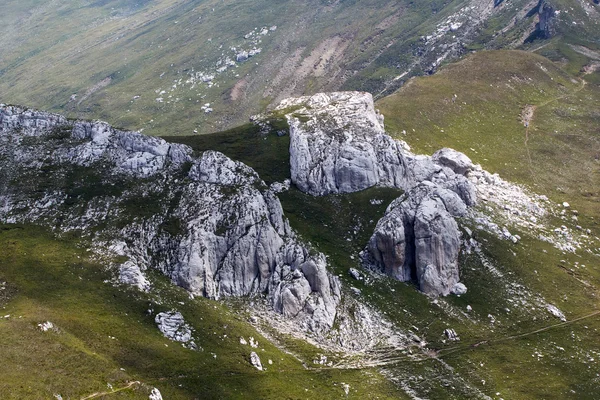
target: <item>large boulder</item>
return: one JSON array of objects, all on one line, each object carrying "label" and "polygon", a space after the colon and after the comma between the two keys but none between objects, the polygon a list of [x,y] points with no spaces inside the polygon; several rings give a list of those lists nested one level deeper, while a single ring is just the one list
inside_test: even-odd
[{"label": "large boulder", "polygon": [[385,133],[382,115],[375,110],[372,95],[362,92],[334,92],[283,100],[276,110],[286,115],[290,126],[290,158],[292,182],[302,191],[317,196],[335,193],[349,193],[359,191],[376,185],[410,190],[425,179],[456,192],[466,205],[473,205],[476,201],[474,188],[464,176],[473,164],[465,155],[450,149],[444,149],[432,157],[412,154],[405,142],[395,140]]},{"label": "large boulder", "polygon": [[368,244],[365,260],[372,267],[396,279],[403,281],[415,281],[422,292],[433,296],[448,295],[459,281],[458,258],[460,247],[460,232],[454,217],[461,215],[464,210],[446,206],[447,198],[457,197],[455,194],[428,181],[425,181],[392,203],[388,208],[384,216],[378,223]]}]

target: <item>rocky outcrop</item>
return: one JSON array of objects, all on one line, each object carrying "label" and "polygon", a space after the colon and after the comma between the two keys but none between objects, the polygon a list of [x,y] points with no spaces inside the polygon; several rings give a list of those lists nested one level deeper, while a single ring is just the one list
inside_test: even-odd
[{"label": "rocky outcrop", "polygon": [[250,362],[252,366],[261,371],[263,370],[263,367],[260,358],[256,352],[251,352],[250,357]]},{"label": "rocky outcrop", "polygon": [[290,128],[290,158],[292,182],[302,191],[316,196],[334,193],[350,193],[378,185],[409,190],[425,179],[456,192],[468,206],[476,202],[474,189],[464,176],[464,171],[449,164],[450,158],[459,164],[469,162],[467,157],[457,152],[451,154],[449,149],[437,158],[412,154],[407,144],[385,134],[382,116],[375,110],[372,97],[369,93],[355,92],[337,92],[284,100],[276,109],[286,114]]},{"label": "rocky outcrop", "polygon": [[162,312],[156,315],[155,322],[164,336],[171,340],[183,343],[188,343],[192,341],[192,332],[190,327],[186,323],[181,313],[173,311],[171,312]]},{"label": "rocky outcrop", "polygon": [[[455,193],[439,187],[427,180],[390,204],[383,218],[379,221],[367,247],[365,257],[368,264],[390,276],[402,281],[416,281],[421,291],[432,296],[448,295],[459,282],[458,259],[460,244],[460,232],[454,217],[464,215],[466,211],[463,204]],[[462,207],[454,206],[462,203]]]},{"label": "rocky outcrop", "polygon": [[457,260],[460,247],[460,234],[454,217],[465,216],[468,207],[476,203],[475,187],[465,176],[475,168],[466,155],[451,149],[441,149],[432,156],[414,155],[404,142],[393,139],[384,132],[383,117],[376,111],[371,94],[356,92],[339,92],[285,100],[276,109],[287,116],[290,127],[290,158],[292,182],[302,191],[316,196],[334,193],[350,193],[378,185],[403,189],[408,193],[394,202],[380,221],[368,245],[367,261],[386,274],[402,281],[415,281],[423,292],[434,296],[450,294],[459,279]]},{"label": "rocky outcrop", "polygon": [[148,280],[143,273],[138,265],[132,261],[129,260],[119,266],[119,281],[125,284],[137,287],[140,291],[149,291],[151,286],[150,282]]},{"label": "rocky outcrop", "polygon": [[22,135],[37,135],[42,131],[48,131],[59,125],[63,125],[67,123],[67,119],[61,115],[50,113],[32,110],[20,107],[9,106],[0,103],[0,127],[1,131],[19,130]]},{"label": "rocky outcrop", "polygon": [[549,39],[553,37],[556,33],[555,19],[555,10],[553,6],[544,0],[540,0],[538,7],[538,11],[539,21],[537,27],[537,31],[540,38],[545,39]]},{"label": "rocky outcrop", "polygon": [[102,122],[68,121],[57,115],[4,106],[0,108],[0,168],[5,171],[0,178],[0,222],[39,222],[60,231],[78,231],[105,250],[130,259],[118,267],[118,279],[146,291],[151,287],[143,272],[149,268],[159,269],[176,283],[194,294],[216,299],[229,296],[265,296],[275,311],[295,320],[300,327],[312,331],[328,330],[333,324],[340,295],[339,281],[327,272],[324,255],[311,251],[299,241],[283,215],[281,204],[275,195],[251,168],[218,152],[207,151],[193,158],[191,148],[133,132],[119,131]]},{"label": "rocky outcrop", "polygon": [[153,388],[149,396],[149,400],[163,400],[163,398],[161,393],[157,388]]}]

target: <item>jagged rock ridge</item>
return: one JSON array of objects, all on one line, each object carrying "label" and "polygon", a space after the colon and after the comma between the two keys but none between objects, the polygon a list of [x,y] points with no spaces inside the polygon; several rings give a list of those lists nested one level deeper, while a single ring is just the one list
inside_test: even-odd
[{"label": "jagged rock ridge", "polygon": [[61,232],[75,230],[89,236],[101,247],[130,259],[118,269],[122,280],[145,290],[149,285],[142,272],[148,268],[157,268],[191,293],[212,298],[266,294],[273,308],[287,317],[296,319],[302,328],[314,331],[329,329],[333,324],[340,295],[339,280],[327,273],[325,256],[310,250],[298,240],[284,217],[280,202],[252,169],[217,152],[207,151],[196,157],[188,147],[137,133],[117,130],[102,122],[68,121],[63,116],[8,106],[0,106],[0,162],[3,173],[0,177],[0,222],[37,222]]}]

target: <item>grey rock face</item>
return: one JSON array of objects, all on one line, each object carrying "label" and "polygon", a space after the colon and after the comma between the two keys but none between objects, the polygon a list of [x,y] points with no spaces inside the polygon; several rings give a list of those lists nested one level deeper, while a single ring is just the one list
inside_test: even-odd
[{"label": "grey rock face", "polygon": [[58,125],[63,125],[68,121],[63,116],[56,114],[25,109],[20,107],[0,105],[0,128],[2,131],[17,130],[21,131],[23,135],[36,135],[42,132],[48,132]]},{"label": "grey rock face", "polygon": [[[191,148],[178,144],[170,144],[161,139],[143,135],[137,132],[125,132],[113,128],[105,122],[69,121],[60,115],[43,112],[28,110],[14,106],[0,107],[0,133],[19,132],[14,138],[20,142],[23,136],[45,137],[52,136],[54,131],[58,131],[72,140],[71,146],[54,149],[53,161],[57,163],[67,162],[81,166],[90,166],[96,163],[103,162],[115,173],[124,173],[141,178],[149,177],[162,170],[174,170],[180,168],[183,163],[191,161]],[[41,157],[33,152],[29,152],[30,162]],[[27,157],[27,154],[20,154],[19,157]],[[26,160],[15,160],[22,162]]]},{"label": "grey rock face", "polygon": [[556,29],[555,24],[555,11],[553,6],[544,0],[540,0],[538,7],[539,22],[537,26],[537,30],[543,39],[548,39],[552,38],[555,34]]},{"label": "grey rock face", "polygon": [[444,335],[451,341],[460,341],[460,339],[455,330],[451,328],[448,328],[444,330]]},{"label": "grey rock face", "polygon": [[376,268],[390,276],[403,281],[416,281],[422,291],[433,296],[449,294],[459,279],[457,262],[460,235],[454,217],[465,216],[468,207],[476,203],[475,187],[465,176],[475,168],[468,156],[451,149],[441,149],[431,157],[413,154],[404,142],[393,139],[384,132],[383,117],[376,111],[370,94],[357,92],[339,92],[285,100],[276,108],[287,115],[290,128],[290,159],[292,180],[300,190],[313,195],[356,192],[376,185],[404,189],[408,194],[394,202],[380,221],[368,245],[369,258]]},{"label": "grey rock face", "polygon": [[429,295],[436,296],[449,294],[459,281],[458,260],[460,245],[460,232],[454,218],[460,210],[445,206],[444,198],[457,196],[448,190],[438,187],[431,182],[425,181],[392,203],[386,211],[385,215],[378,223],[367,247],[367,263],[388,275],[402,281],[416,281],[420,290]]},{"label": "grey rock face", "polygon": [[125,284],[131,285],[136,287],[142,291],[148,291],[150,288],[150,283],[147,279],[143,274],[139,266],[135,263],[130,260],[120,265],[119,270],[119,281]]},{"label": "grey rock face", "polygon": [[464,154],[457,151],[453,149],[447,148],[443,148],[434,153],[431,160],[440,165],[445,166],[453,170],[456,174],[464,175],[475,168],[471,160]]},{"label": "grey rock face", "polygon": [[[284,216],[280,201],[251,168],[214,151],[206,151],[198,158],[193,158],[191,148],[132,132],[117,131],[104,122],[67,121],[52,114],[29,112],[13,107],[0,108],[0,168],[10,172],[0,177],[0,222],[26,221],[45,224],[66,231],[95,232],[92,241],[118,243],[109,250],[131,259],[119,267],[119,280],[147,291],[148,283],[139,266],[159,269],[176,283],[194,294],[217,299],[226,296],[266,296],[274,310],[296,320],[301,328],[317,331],[329,329],[333,324],[340,295],[339,280],[327,273],[325,256],[308,250],[296,237]],[[82,174],[91,174],[99,181],[89,188],[93,196],[81,190],[72,191],[71,182],[64,179],[76,166]],[[30,174],[35,181],[40,169],[57,171],[44,179],[42,191],[25,185],[17,191],[10,182],[23,179],[24,174]],[[23,144],[25,130],[35,139]],[[60,138],[52,132],[60,129]],[[149,208],[153,212],[144,214],[143,210]],[[113,221],[120,221],[119,228]]]},{"label": "grey rock face", "polygon": [[322,93],[313,96],[287,99],[278,106],[276,110],[286,113],[290,127],[290,158],[292,182],[302,191],[316,196],[334,193],[350,193],[378,185],[409,190],[426,179],[457,193],[466,205],[472,205],[476,203],[475,191],[464,175],[473,166],[467,156],[446,148],[433,157],[414,155],[404,142],[393,139],[384,132],[383,117],[375,110],[372,97],[369,93],[357,92],[335,92],[326,94]]},{"label": "grey rock face", "polygon": [[262,364],[260,359],[257,353],[255,352],[251,352],[250,357],[250,363],[257,369],[261,371],[263,370]]},{"label": "grey rock face", "polygon": [[459,282],[460,283],[455,284],[451,291],[452,294],[459,295],[463,295],[467,293],[467,288],[464,284]]},{"label": "grey rock face", "polygon": [[161,393],[157,388],[153,388],[149,396],[149,400],[163,400],[163,398]]}]

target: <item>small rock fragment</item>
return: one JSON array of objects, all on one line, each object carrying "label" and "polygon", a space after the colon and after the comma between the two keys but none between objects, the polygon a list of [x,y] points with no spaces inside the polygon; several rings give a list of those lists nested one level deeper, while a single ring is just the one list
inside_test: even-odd
[{"label": "small rock fragment", "polygon": [[460,339],[455,330],[450,328],[448,328],[444,330],[444,335],[451,341],[459,341]]},{"label": "small rock fragment", "polygon": [[261,371],[263,370],[262,364],[260,359],[256,352],[251,352],[250,357],[250,361],[252,365],[256,368]]},{"label": "small rock fragment", "polygon": [[149,400],[163,400],[163,398],[160,392],[157,388],[153,388],[149,396]]}]

